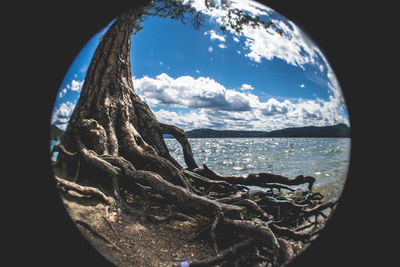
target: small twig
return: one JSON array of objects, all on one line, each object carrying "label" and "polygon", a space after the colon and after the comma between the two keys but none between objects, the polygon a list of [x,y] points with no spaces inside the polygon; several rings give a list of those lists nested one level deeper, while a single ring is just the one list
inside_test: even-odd
[{"label": "small twig", "polygon": [[112,230],[117,237],[118,239],[119,237],[119,236],[117,232],[109,220],[103,215],[102,216],[102,217],[106,222]]},{"label": "small twig", "polygon": [[81,225],[89,231],[95,236],[99,238],[105,242],[109,244],[115,249],[119,251],[121,251],[121,250],[115,243],[110,240],[105,236],[102,234],[98,232],[90,225],[86,222],[82,220],[78,219],[74,221],[76,222],[74,223],[79,224]]}]

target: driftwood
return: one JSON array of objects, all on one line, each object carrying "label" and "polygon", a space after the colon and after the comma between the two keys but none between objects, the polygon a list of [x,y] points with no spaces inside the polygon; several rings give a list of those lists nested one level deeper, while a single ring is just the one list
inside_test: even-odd
[{"label": "driftwood", "polygon": [[[79,100],[60,143],[54,150],[59,152],[54,168],[58,173],[62,173],[64,177],[56,177],[59,186],[87,195],[96,196],[109,205],[114,205],[137,216],[145,216],[156,221],[163,221],[173,218],[161,218],[154,214],[147,214],[126,202],[120,188],[130,192],[138,190],[144,193],[158,194],[172,203],[179,209],[178,217],[189,220],[195,215],[199,214],[209,219],[208,235],[212,242],[217,253],[215,257],[193,261],[190,266],[205,266],[254,259],[275,266],[282,264],[282,256],[289,253],[281,250],[289,250],[291,241],[309,242],[320,230],[301,232],[316,225],[308,222],[310,217],[321,215],[324,210],[335,207],[335,203],[321,204],[321,200],[311,191],[316,178],[301,175],[291,178],[269,173],[248,174],[247,176],[223,176],[203,165],[201,169],[194,159],[190,144],[183,130],[175,126],[159,123],[149,106],[141,100],[134,90],[132,79],[130,57],[131,35],[139,23],[141,12],[132,10],[120,15],[102,38],[89,67]],[[172,134],[182,146],[186,167],[181,166],[169,153],[162,134]],[[287,196],[283,191],[294,192],[293,186],[308,184],[307,189],[297,198]],[[279,188],[278,192],[263,191],[252,195],[246,186],[259,186],[269,188]],[[240,240],[227,240],[219,232],[223,227],[231,229]],[[83,180],[92,186],[84,186],[78,184]],[[80,222],[83,226],[93,232],[87,224]],[[100,183],[103,191],[97,189]]]}]

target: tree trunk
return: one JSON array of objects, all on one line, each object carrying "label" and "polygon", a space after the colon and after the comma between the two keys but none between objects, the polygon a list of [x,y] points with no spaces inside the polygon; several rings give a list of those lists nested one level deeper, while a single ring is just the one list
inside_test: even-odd
[{"label": "tree trunk", "polygon": [[[164,176],[169,180],[187,187],[186,183],[176,170],[183,169],[176,160],[171,157],[162,135],[161,127],[149,106],[140,99],[135,92],[132,81],[130,57],[130,48],[132,32],[136,26],[139,14],[133,10],[120,15],[103,37],[93,57],[84,82],[80,98],[72,115],[62,142],[67,151],[76,152],[86,148],[93,151],[99,155],[123,156],[130,160],[136,168],[150,170]],[[78,159],[68,159],[63,155],[69,177],[74,174]],[[161,162],[161,164],[148,165],[155,162]]]}]

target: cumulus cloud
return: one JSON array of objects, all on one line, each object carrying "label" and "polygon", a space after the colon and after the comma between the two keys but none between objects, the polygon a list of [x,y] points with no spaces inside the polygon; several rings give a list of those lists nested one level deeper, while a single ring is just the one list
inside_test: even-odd
[{"label": "cumulus cloud", "polygon": [[66,89],[69,90],[75,91],[77,92],[81,92],[81,91],[83,84],[84,81],[72,80],[71,83],[66,86]]},{"label": "cumulus cloud", "polygon": [[[339,123],[348,123],[345,113],[345,108],[342,101],[337,94],[332,94],[327,102],[321,99],[311,100],[279,100],[272,98],[261,102],[258,96],[249,92],[250,85],[244,83],[239,90],[230,89],[208,77],[200,77],[196,79],[189,76],[184,76],[173,78],[163,73],[153,78],[146,76],[134,79],[135,89],[139,96],[152,107],[159,107],[155,114],[160,121],[177,125],[186,130],[197,128],[209,128],[253,130],[274,130],[289,127],[314,125],[319,126],[331,125]],[[181,111],[171,111],[170,107],[181,108]],[[240,91],[241,88],[247,88],[246,92]]]},{"label": "cumulus cloud", "polygon": [[53,110],[51,121],[51,124],[58,126],[61,129],[65,130],[74,109],[75,105],[74,103],[68,101],[63,103],[62,103],[57,109]]},{"label": "cumulus cloud", "polygon": [[221,42],[225,42],[225,37],[216,33],[214,30],[211,30],[204,32],[204,35],[210,35],[210,39],[213,40],[219,40]]},{"label": "cumulus cloud", "polygon": [[241,88],[239,89],[242,90],[253,90],[254,89],[253,86],[252,86],[248,84],[242,84]]},{"label": "cumulus cloud", "polygon": [[250,110],[254,100],[255,96],[229,89],[212,79],[207,77],[200,77],[196,79],[190,76],[181,76],[175,79],[164,73],[152,78],[147,76],[133,81],[137,92],[143,100],[152,105],[159,105],[173,107],[200,108],[213,108],[222,110],[241,111]]},{"label": "cumulus cloud", "polygon": [[66,94],[67,90],[65,87],[64,89],[59,92],[59,98],[61,98]]},{"label": "cumulus cloud", "polygon": [[293,104],[289,101],[280,102],[274,98],[270,98],[269,100],[261,105],[262,106],[261,111],[264,116],[272,116],[286,114],[289,112],[289,109]]},{"label": "cumulus cloud", "polygon": [[221,47],[219,48],[223,49],[228,47],[224,44],[219,44],[218,47]]},{"label": "cumulus cloud", "polygon": [[86,72],[88,68],[88,65],[83,65],[80,69],[79,71],[82,73]]},{"label": "cumulus cloud", "polygon": [[[83,80],[79,81],[80,80],[75,80],[73,79],[73,80],[63,88],[59,90],[59,92],[58,97],[61,98],[66,95],[67,91],[72,91],[80,93],[84,82]],[[78,76],[75,73],[74,77]]]},{"label": "cumulus cloud", "polygon": [[[276,29],[272,27],[265,29],[262,27],[244,27],[241,33],[245,38],[245,46],[247,50],[245,56],[254,61],[260,63],[262,59],[271,60],[275,58],[280,59],[291,65],[303,68],[307,64],[316,64],[321,53],[317,47],[308,39],[296,25],[289,21],[287,23],[280,20],[273,20],[274,24],[280,31],[276,31]],[[233,34],[235,32],[231,30]]]}]

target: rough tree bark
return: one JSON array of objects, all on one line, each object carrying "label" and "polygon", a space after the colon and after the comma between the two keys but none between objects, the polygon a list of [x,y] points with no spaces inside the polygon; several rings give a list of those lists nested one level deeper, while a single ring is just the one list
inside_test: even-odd
[{"label": "rough tree bark", "polygon": [[[59,145],[54,147],[59,153],[54,169],[59,183],[71,189],[92,194],[97,194],[111,205],[117,205],[123,209],[130,209],[120,191],[122,185],[129,191],[137,189],[156,193],[169,200],[188,216],[199,214],[210,218],[209,235],[218,254],[210,259],[200,259],[192,265],[231,263],[239,260],[250,259],[260,262],[268,262],[274,266],[282,264],[279,260],[291,244],[284,240],[300,240],[308,243],[314,232],[303,233],[304,226],[297,228],[311,216],[318,216],[327,208],[333,208],[335,203],[320,205],[319,199],[313,198],[312,188],[315,178],[299,176],[292,179],[278,175],[264,173],[250,174],[246,177],[222,176],[204,166],[200,168],[194,159],[190,144],[183,130],[175,126],[158,122],[150,107],[140,99],[135,92],[132,80],[130,51],[131,37],[141,15],[139,11],[131,10],[119,16],[102,38],[89,67],[82,89],[81,95]],[[169,153],[162,134],[171,134],[182,145],[186,167],[181,166]],[[281,192],[275,192],[273,188],[277,188],[281,191],[303,183],[308,184],[308,191],[296,197],[291,197]],[[223,233],[226,229],[249,238],[234,242],[225,242]],[[246,187],[251,185],[272,187],[271,191],[260,194],[251,194]],[[83,179],[88,186],[100,188],[105,192],[78,185]],[[224,249],[219,253],[219,246]]]}]

